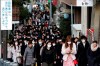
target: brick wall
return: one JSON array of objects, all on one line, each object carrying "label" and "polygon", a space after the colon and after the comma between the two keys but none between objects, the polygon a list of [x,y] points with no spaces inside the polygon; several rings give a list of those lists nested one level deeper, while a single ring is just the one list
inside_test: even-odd
[{"label": "brick wall", "polygon": [[20,15],[19,7],[15,6],[14,5],[12,11],[13,9],[12,13],[13,11],[12,16],[13,14],[12,19],[14,21],[19,21],[19,13]]}]

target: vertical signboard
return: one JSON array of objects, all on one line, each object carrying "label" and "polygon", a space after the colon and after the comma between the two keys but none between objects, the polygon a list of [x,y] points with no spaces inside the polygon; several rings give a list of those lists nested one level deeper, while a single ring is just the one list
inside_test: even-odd
[{"label": "vertical signboard", "polygon": [[89,6],[87,7],[91,6],[89,7],[93,6],[93,0],[77,0],[77,2],[76,6]]},{"label": "vertical signboard", "polygon": [[12,0],[1,0],[1,30],[12,30]]}]

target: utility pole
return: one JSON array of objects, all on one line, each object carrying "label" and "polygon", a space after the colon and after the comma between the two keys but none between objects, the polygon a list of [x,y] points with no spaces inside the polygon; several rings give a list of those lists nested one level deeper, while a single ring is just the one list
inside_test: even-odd
[{"label": "utility pole", "polygon": [[72,28],[73,22],[73,6],[71,2],[71,33],[73,38],[73,32]]},{"label": "utility pole", "polygon": [[1,52],[2,50],[2,55],[3,57],[1,58],[6,59],[7,57],[7,37],[8,33],[7,35],[8,31],[6,30],[2,30],[1,33],[1,38],[2,36],[1,41],[1,45],[2,49]]},{"label": "utility pole", "polygon": [[71,3],[71,26],[73,23],[73,5]]},{"label": "utility pole", "polygon": [[50,19],[49,26],[52,21],[52,0],[50,0]]}]

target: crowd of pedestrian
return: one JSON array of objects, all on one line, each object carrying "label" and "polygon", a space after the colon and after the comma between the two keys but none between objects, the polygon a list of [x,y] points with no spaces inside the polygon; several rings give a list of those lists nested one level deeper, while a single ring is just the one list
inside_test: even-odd
[{"label": "crowd of pedestrian", "polygon": [[100,49],[97,41],[93,41],[92,45],[91,43],[90,45],[85,36],[81,36],[81,38],[77,38],[72,39],[71,36],[67,36],[67,37],[64,41],[62,34],[59,29],[59,28],[56,27],[56,25],[49,25],[49,11],[42,11],[38,8],[34,10],[33,9],[32,15],[29,19],[27,24],[24,24],[20,26],[23,26],[19,29],[20,24],[14,31],[13,30],[14,36],[11,42],[7,43],[7,58],[9,61],[19,63],[20,66],[24,65],[27,66],[60,66],[75,66],[75,64],[79,66],[99,66],[100,61]]}]

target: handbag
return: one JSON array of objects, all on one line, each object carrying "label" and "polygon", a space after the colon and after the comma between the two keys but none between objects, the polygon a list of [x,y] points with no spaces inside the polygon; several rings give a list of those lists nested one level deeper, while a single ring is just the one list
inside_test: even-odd
[{"label": "handbag", "polygon": [[79,62],[75,59],[74,61],[73,59],[74,64],[77,65],[78,63]]}]

